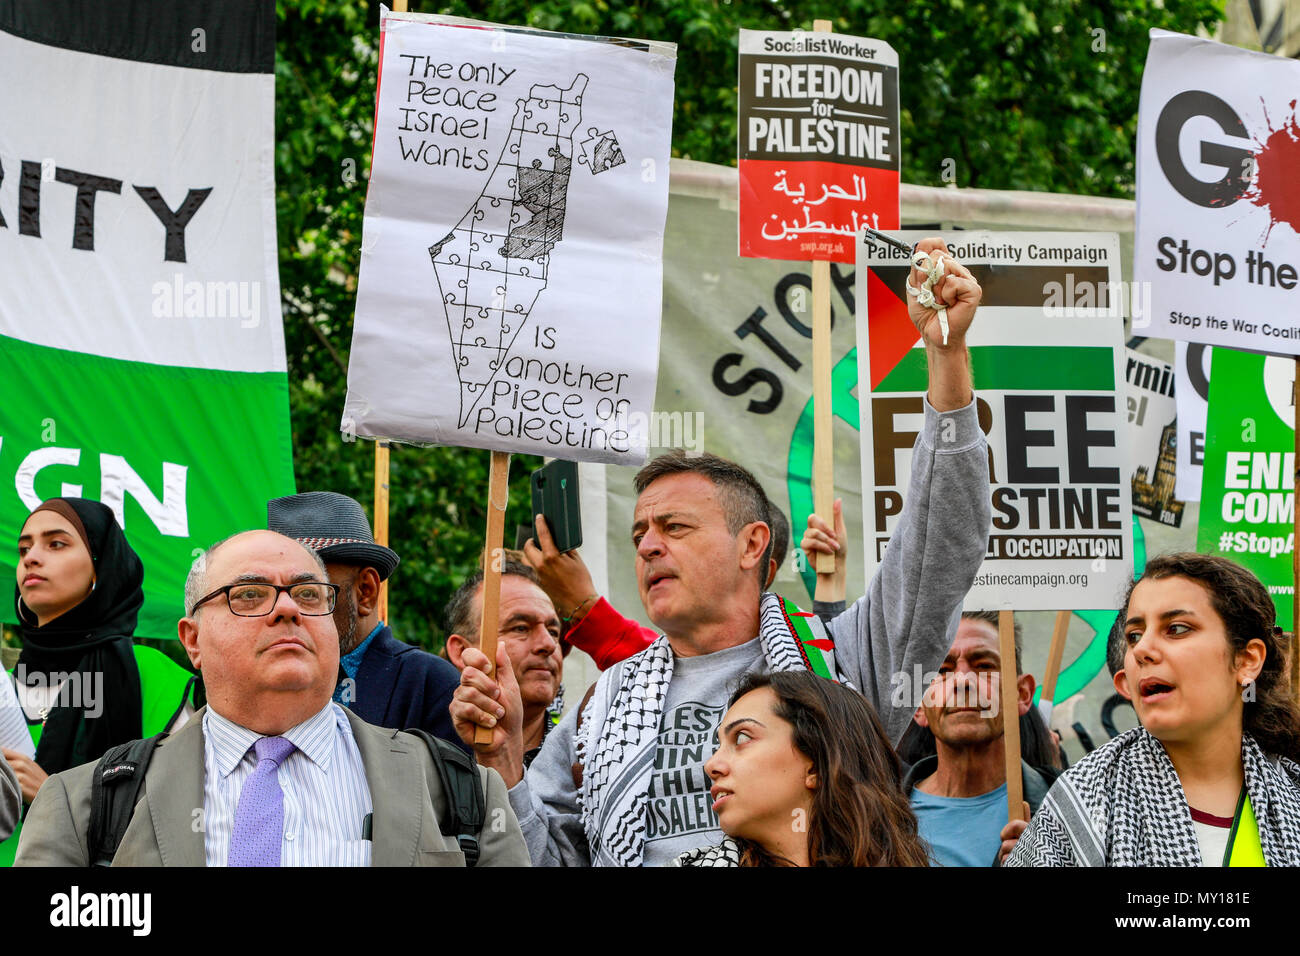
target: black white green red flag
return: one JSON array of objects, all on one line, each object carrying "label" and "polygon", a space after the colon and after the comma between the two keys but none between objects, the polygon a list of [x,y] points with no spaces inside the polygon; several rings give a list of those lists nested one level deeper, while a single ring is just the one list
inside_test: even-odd
[{"label": "black white green red flag", "polygon": [[[240,529],[264,526],[266,499],[294,491],[278,275],[274,195],[274,5],[268,0],[178,1],[166,3],[15,0],[0,6],[0,55],[6,92],[0,100],[0,362],[7,388],[0,410],[0,534],[13,543],[26,514],[42,500],[59,495],[99,499],[112,508],[146,567],[145,600],[137,632],[143,636],[175,637],[185,575],[197,549]],[[14,574],[15,551],[0,547],[0,577]]]}]

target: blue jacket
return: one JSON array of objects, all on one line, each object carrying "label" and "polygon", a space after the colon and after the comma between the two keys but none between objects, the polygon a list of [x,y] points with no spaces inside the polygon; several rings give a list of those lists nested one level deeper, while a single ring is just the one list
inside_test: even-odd
[{"label": "blue jacket", "polygon": [[448,709],[454,692],[460,681],[460,673],[449,662],[395,639],[388,625],[383,625],[366,650],[356,676],[355,698],[347,705],[357,716],[376,726],[400,730],[418,728],[454,743],[470,753],[454,730]]}]

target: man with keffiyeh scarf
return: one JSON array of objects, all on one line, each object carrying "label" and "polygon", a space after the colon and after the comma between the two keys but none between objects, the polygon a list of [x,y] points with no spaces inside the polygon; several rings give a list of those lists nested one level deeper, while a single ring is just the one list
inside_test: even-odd
[{"label": "man with keffiyeh scarf", "polygon": [[[852,685],[875,706],[894,744],[912,719],[910,710],[889,705],[892,674],[937,668],[952,642],[962,603],[985,553],[990,520],[987,444],[977,421],[965,337],[982,293],[969,271],[948,259],[948,273],[935,287],[937,301],[947,307],[947,345],[935,311],[909,301],[911,317],[926,345],[930,379],[923,426],[913,449],[910,491],[884,559],[865,596],[824,628],[817,619],[763,589],[770,546],[765,493],[747,470],[722,458],[675,453],[655,459],[639,473],[632,536],[642,601],[662,636],[641,653],[608,669],[580,707],[566,715],[524,776],[518,695],[505,655],[498,653],[499,684],[486,673],[488,661],[472,648],[450,711],[463,738],[471,740],[476,725],[493,727],[493,743],[477,752],[480,762],[503,775],[535,865],[661,865],[686,850],[718,842],[721,837],[702,764],[710,757],[729,690],[746,671],[804,669]],[[942,240],[924,240],[919,250],[948,252]]]}]

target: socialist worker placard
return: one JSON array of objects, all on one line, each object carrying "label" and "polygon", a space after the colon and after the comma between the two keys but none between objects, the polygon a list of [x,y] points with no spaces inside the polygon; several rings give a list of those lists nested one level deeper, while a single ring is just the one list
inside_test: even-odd
[{"label": "socialist worker placard", "polygon": [[900,165],[898,59],[895,50],[881,41],[830,33],[740,31],[738,108],[739,220],[739,255],[794,260],[855,261],[854,236],[863,225],[878,229],[898,229]]}]

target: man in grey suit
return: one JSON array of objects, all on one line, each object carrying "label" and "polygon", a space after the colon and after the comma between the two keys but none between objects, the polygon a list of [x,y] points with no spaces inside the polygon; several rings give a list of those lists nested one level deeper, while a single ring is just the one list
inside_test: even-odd
[{"label": "man in grey suit", "polygon": [[[16,775],[4,758],[0,755],[0,840],[5,839],[12,833],[18,820],[21,808],[21,793]],[[7,679],[1,672],[0,679]]]},{"label": "man in grey suit", "polygon": [[[179,638],[204,680],[209,704],[155,750],[137,806],[113,862],[113,866],[464,865],[455,837],[443,837],[438,824],[448,804],[426,744],[413,736],[371,726],[332,702],[340,649],[332,615],[336,593],[315,553],[275,531],[251,531],[220,542],[197,560],[186,584],[186,617],[179,622]],[[87,838],[94,764],[87,764],[51,777],[33,803],[25,823],[15,865],[89,865]],[[481,774],[488,809],[480,837],[480,865],[528,865],[528,854],[500,777],[491,770]]]}]

